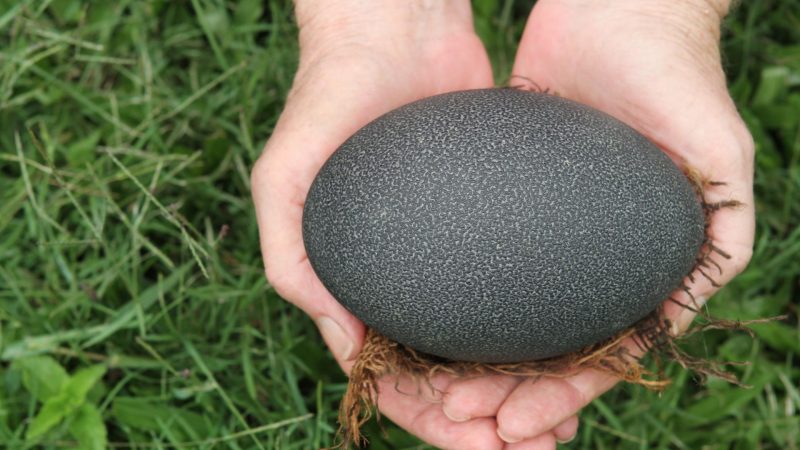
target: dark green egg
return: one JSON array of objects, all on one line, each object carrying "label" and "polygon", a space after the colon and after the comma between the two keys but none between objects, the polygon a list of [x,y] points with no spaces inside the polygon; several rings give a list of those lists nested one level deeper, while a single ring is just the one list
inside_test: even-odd
[{"label": "dark green egg", "polygon": [[450,93],[424,99],[391,111],[359,130],[333,154],[317,175],[306,200],[303,219],[303,237],[310,263],[323,283],[342,304],[365,323],[390,338],[423,352],[454,360],[512,363],[563,355],[612,336],[647,315],[675,289],[690,271],[704,238],[704,215],[696,194],[684,174],[658,147],[627,125],[595,109],[559,97],[510,89],[485,89]]}]

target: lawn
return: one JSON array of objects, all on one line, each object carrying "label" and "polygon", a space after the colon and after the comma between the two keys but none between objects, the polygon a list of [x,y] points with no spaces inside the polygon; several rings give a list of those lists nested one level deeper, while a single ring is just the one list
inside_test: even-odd
[{"label": "lawn", "polygon": [[[289,1],[222,0],[84,2],[67,0],[0,0],[0,405],[0,444],[12,448],[69,448],[79,439],[124,448],[309,449],[334,444],[336,408],[347,382],[325,348],[312,322],[273,293],[263,276],[256,224],[249,192],[249,170],[280,113],[297,61],[296,30]],[[730,368],[751,388],[743,389],[713,378],[703,384],[677,366],[667,367],[675,383],[662,394],[621,385],[584,410],[578,436],[569,449],[800,449],[800,226],[800,1],[764,0],[743,2],[725,22],[723,47],[731,91],[757,142],[757,237],[754,258],[748,269],[709,303],[711,314],[740,320],[788,313],[789,320],[755,326],[755,340],[740,332],[710,332],[686,344],[685,350],[717,360],[750,361],[748,366]],[[476,27],[493,55],[498,83],[505,82],[530,1],[476,1]],[[374,421],[366,427],[374,449],[428,448],[385,420],[384,431]]]}]

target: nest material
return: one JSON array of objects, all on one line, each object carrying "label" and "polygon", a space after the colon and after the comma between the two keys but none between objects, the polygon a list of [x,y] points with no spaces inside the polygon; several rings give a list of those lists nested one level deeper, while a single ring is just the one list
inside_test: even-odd
[{"label": "nest material", "polygon": [[[746,363],[720,363],[687,354],[679,346],[679,341],[691,335],[711,329],[743,330],[753,336],[747,325],[773,320],[774,318],[743,322],[712,318],[702,310],[685,281],[677,292],[685,292],[690,302],[684,303],[670,297],[650,314],[627,329],[604,341],[565,355],[547,359],[516,363],[485,363],[452,361],[419,352],[384,336],[368,327],[364,345],[351,369],[349,383],[339,409],[339,447],[348,448],[353,444],[360,446],[368,442],[359,429],[370,419],[377,404],[379,379],[387,375],[407,375],[420,386],[425,385],[432,391],[436,391],[431,382],[436,374],[448,374],[460,377],[470,377],[491,374],[500,374],[529,377],[569,377],[583,370],[592,369],[610,374],[626,382],[640,385],[653,390],[663,390],[671,381],[663,373],[664,361],[673,361],[690,370],[702,381],[708,376],[715,376],[742,387],[735,375],[725,370],[726,366],[741,365]],[[692,284],[697,276],[705,278],[715,287],[720,286],[709,272],[716,270],[721,274],[722,270],[715,257],[730,259],[730,255],[714,245],[708,231],[713,214],[720,209],[740,207],[741,203],[734,200],[711,203],[705,202],[703,193],[706,186],[718,186],[724,183],[703,180],[695,171],[687,170],[686,174],[702,203],[705,215],[706,237],[699,252],[693,270],[686,277]],[[676,324],[662,315],[666,301],[672,302],[697,314],[702,320],[681,335]],[[656,371],[647,369],[640,358],[647,352],[655,363]]]}]

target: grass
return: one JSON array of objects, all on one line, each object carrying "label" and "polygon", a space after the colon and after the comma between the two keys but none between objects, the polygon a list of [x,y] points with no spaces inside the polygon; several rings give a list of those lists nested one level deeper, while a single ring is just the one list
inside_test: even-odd
[{"label": "grass", "polygon": [[[297,62],[296,31],[287,1],[150,1],[82,2],[66,0],[0,1],[0,341],[0,442],[11,448],[69,448],[81,430],[97,435],[104,426],[111,445],[128,448],[308,449],[333,444],[336,408],[346,383],[309,319],[279,298],[264,281],[247,174],[279,114]],[[790,321],[757,326],[757,340],[729,332],[709,333],[686,348],[713,358],[752,361],[751,366],[733,368],[752,389],[740,389],[712,379],[704,386],[675,366],[668,369],[676,384],[661,395],[621,385],[586,409],[578,437],[570,449],[796,449],[800,447],[800,331],[797,320],[800,267],[800,14],[797,2],[766,0],[743,3],[725,23],[724,53],[733,95],[757,141],[758,236],[752,265],[709,304],[713,314],[742,319],[789,313]],[[476,1],[476,27],[492,52],[498,79],[506,79],[528,6],[510,1]],[[107,368],[97,382],[83,381],[84,397],[70,389],[67,398],[81,405],[35,440],[26,439],[35,417],[59,393],[47,391],[84,377],[99,364]],[[374,422],[367,427],[375,449],[426,448],[415,439],[389,423],[384,436]],[[102,418],[93,422],[76,412],[94,408]]]}]

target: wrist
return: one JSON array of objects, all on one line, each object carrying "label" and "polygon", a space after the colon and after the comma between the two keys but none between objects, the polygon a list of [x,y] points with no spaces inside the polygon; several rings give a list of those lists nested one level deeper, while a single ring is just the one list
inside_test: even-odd
[{"label": "wrist", "polygon": [[351,46],[377,50],[408,45],[414,45],[456,32],[472,31],[472,18],[469,0],[442,1],[438,0],[369,0],[295,0],[295,13],[298,25],[301,55]]}]

